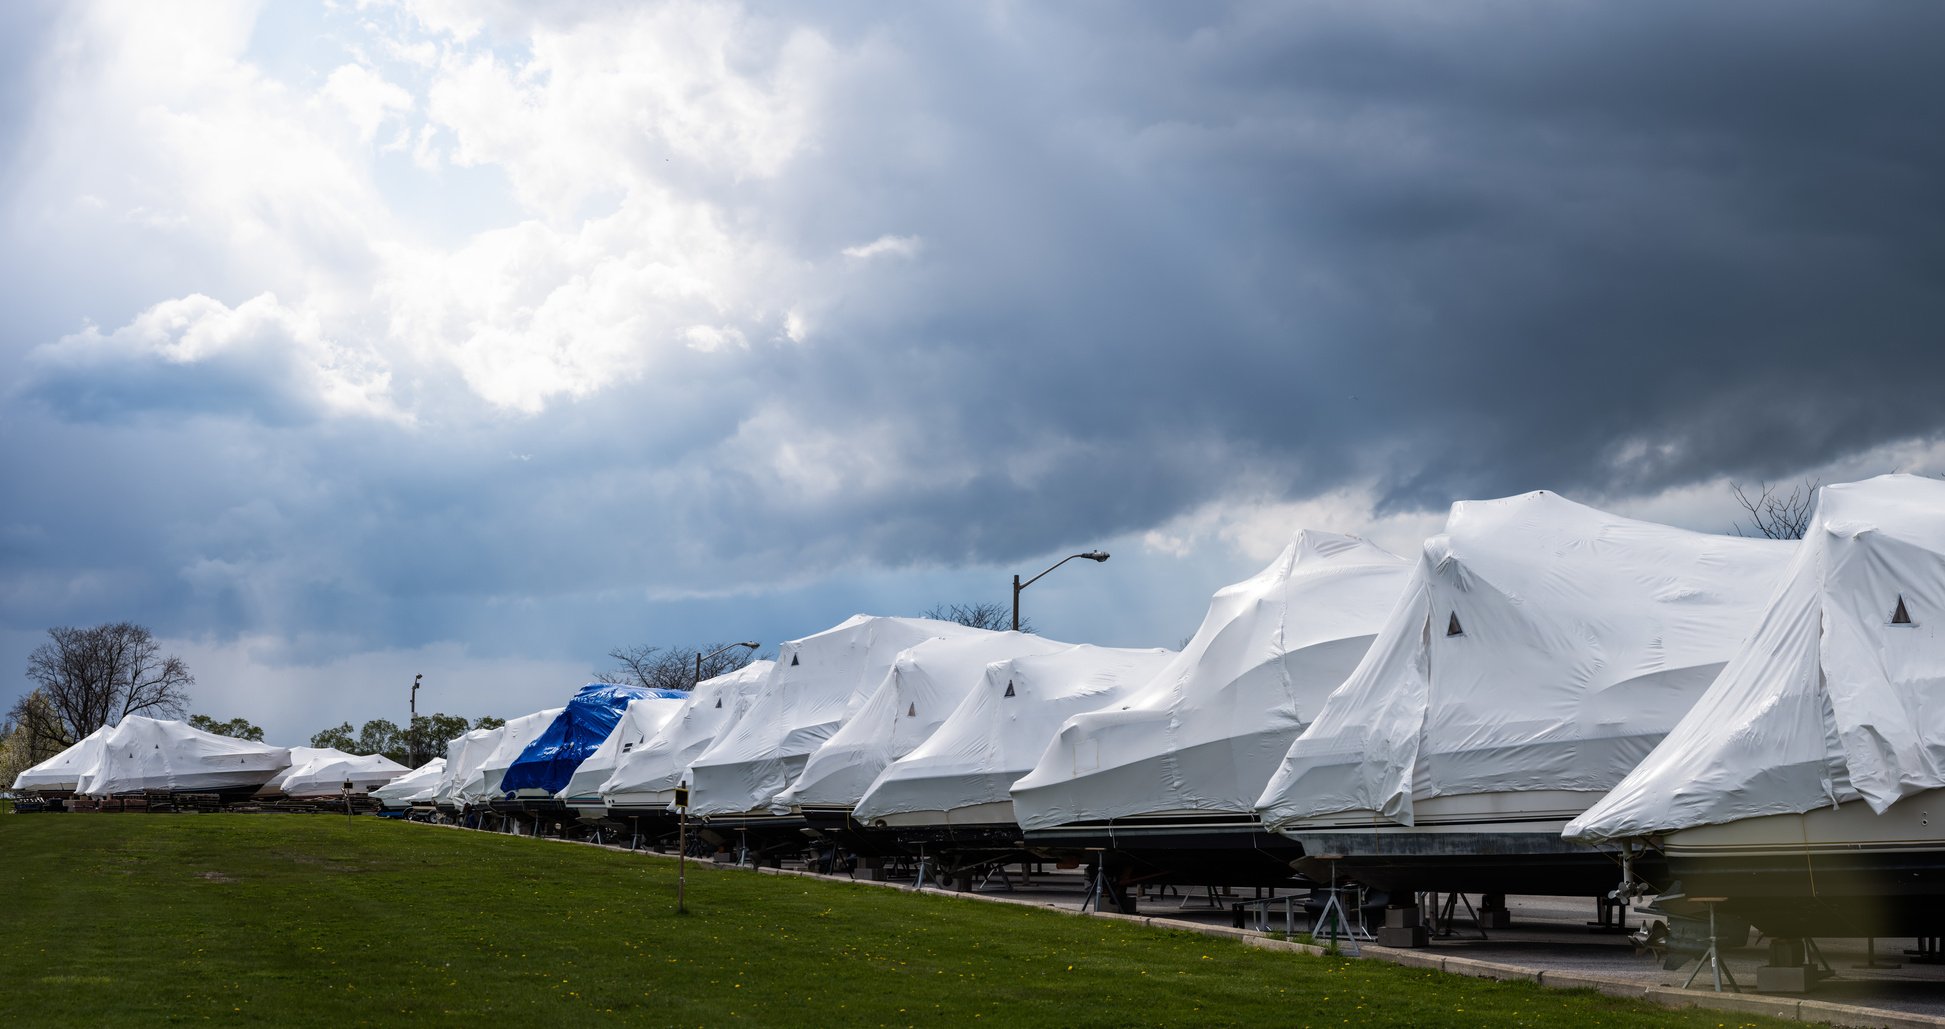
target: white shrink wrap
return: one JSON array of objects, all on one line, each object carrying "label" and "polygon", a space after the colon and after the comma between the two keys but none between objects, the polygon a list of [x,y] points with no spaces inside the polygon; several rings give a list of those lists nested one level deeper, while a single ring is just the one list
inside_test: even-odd
[{"label": "white shrink wrap", "polygon": [[775,798],[800,774],[810,754],[831,737],[879,684],[900,652],[927,639],[969,636],[987,631],[930,619],[857,615],[828,630],[781,645],[776,668],[746,714],[714,742],[691,766],[691,814],[706,816],[772,811]]},{"label": "white shrink wrap", "polygon": [[112,730],[111,726],[103,726],[59,753],[19,773],[12,785],[13,790],[25,792],[71,792],[75,790],[82,776],[95,768],[101,758],[103,741]]},{"label": "white shrink wrap", "polygon": [[371,791],[371,796],[380,802],[380,806],[392,811],[403,808],[421,800],[430,800],[447,763],[447,758],[435,757],[430,761],[383,786]]},{"label": "white shrink wrap", "polygon": [[1752,629],[1795,544],[1700,533],[1611,515],[1544,491],[1506,498],[1453,504],[1445,532],[1426,541],[1405,592],[1363,661],[1294,744],[1258,803],[1266,827],[1287,829],[1299,820],[1344,816],[1414,826],[1414,805],[1433,798],[1532,791],[1584,795],[1587,804],[1625,776],[1681,718]]},{"label": "white shrink wrap", "polygon": [[653,737],[689,702],[690,698],[642,697],[630,701],[613,729],[600,745],[577,766],[565,787],[556,794],[557,799],[578,807],[601,806],[601,786],[613,775],[620,760]]},{"label": "white shrink wrap", "polygon": [[495,731],[491,747],[460,789],[461,798],[468,804],[487,803],[501,796],[500,785],[508,769],[530,743],[550,726],[564,710],[564,706],[549,709],[512,719]]},{"label": "white shrink wrap", "polygon": [[345,782],[351,782],[353,793],[364,794],[386,785],[412,770],[381,755],[354,755],[345,754],[312,758],[300,764],[296,764],[279,779],[279,789],[286,795],[294,798],[342,795]]},{"label": "white shrink wrap", "polygon": [[1260,574],[1218,591],[1198,632],[1158,676],[1121,704],[1074,716],[1063,725],[1037,766],[1011,790],[1020,826],[1029,830],[1130,816],[1185,813],[1249,813],[1295,738],[1363,657],[1410,576],[1405,561],[1357,537],[1306,529]]},{"label": "white shrink wrap", "polygon": [[289,767],[289,749],[202,732],[181,721],[151,719],[137,714],[125,717],[103,739],[100,760],[80,778],[75,792],[100,797],[146,791],[211,792],[261,786]]},{"label": "white shrink wrap", "polygon": [[449,741],[447,746],[446,763],[434,788],[432,799],[440,808],[458,808],[464,805],[463,790],[493,747],[502,728],[483,728],[470,731]]},{"label": "white shrink wrap", "polygon": [[686,780],[688,766],[715,741],[719,734],[744,714],[775,668],[775,661],[762,660],[700,683],[667,723],[644,742],[622,754],[609,777],[599,787],[607,807],[644,807],[662,809],[672,802],[675,788]]},{"label": "white shrink wrap", "polygon": [[1945,788],[1945,570],[1945,481],[1900,474],[1821,488],[1805,539],[1749,639],[1683,720],[1627,777],[1566,827],[1563,836],[1586,842],[1636,838],[1769,815],[1800,814],[1861,798],[1878,815],[1912,793]]},{"label": "white shrink wrap", "polygon": [[1004,824],[1014,822],[1009,791],[1013,783],[1034,766],[1060,725],[1072,715],[1116,703],[1153,679],[1176,654],[1163,649],[1122,649],[1079,645],[1050,653],[1009,659],[988,665],[983,680],[925,742],[884,770],[856,806],[853,816],[861,822],[906,825]]},{"label": "white shrink wrap", "polygon": [[852,808],[882,770],[923,743],[983,680],[989,663],[1007,658],[1055,652],[1072,646],[1022,632],[989,632],[976,635],[925,640],[901,653],[877,688],[835,734],[810,757],[801,776],[775,803],[787,807]]}]

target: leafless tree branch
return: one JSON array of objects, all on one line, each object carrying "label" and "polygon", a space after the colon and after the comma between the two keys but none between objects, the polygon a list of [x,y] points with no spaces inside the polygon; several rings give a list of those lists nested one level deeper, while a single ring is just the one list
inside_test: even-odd
[{"label": "leafless tree branch", "polygon": [[1776,487],[1764,482],[1754,497],[1750,496],[1740,483],[1730,483],[1737,502],[1749,516],[1749,524],[1735,523],[1735,533],[1745,537],[1792,540],[1803,538],[1808,529],[1819,481],[1812,479],[1793,487],[1787,495],[1781,494]]},{"label": "leafless tree branch", "polygon": [[46,741],[65,748],[104,725],[114,724],[130,714],[180,716],[185,713],[194,677],[178,656],[160,656],[158,645],[148,628],[125,622],[81,628],[59,627],[48,629],[49,640],[30,653],[26,674],[51,716],[34,720],[35,732],[45,734]]},{"label": "leafless tree branch", "polygon": [[[1005,631],[1011,629],[1011,608],[1006,604],[990,602],[970,603],[940,603],[923,612],[921,617],[995,631]],[[1030,633],[1034,631],[1030,619],[1022,617],[1021,632]]]}]

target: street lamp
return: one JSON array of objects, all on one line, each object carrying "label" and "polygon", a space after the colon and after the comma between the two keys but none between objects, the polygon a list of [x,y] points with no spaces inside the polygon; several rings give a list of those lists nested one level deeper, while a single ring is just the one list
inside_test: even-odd
[{"label": "street lamp", "polygon": [[1111,556],[1107,553],[1099,550],[1070,555],[1023,583],[1017,574],[1013,575],[1012,600],[1012,629],[1017,632],[1020,628],[1020,594],[1027,587],[1070,560],[1081,558],[1103,563]]},{"label": "street lamp", "polygon": [[739,647],[755,650],[759,648],[760,644],[756,642],[740,642],[727,645],[709,654],[705,655],[698,651],[695,667],[695,678],[692,687],[699,686],[702,679],[702,667],[705,660],[712,658],[734,648]]},{"label": "street lamp", "polygon": [[416,694],[421,687],[422,673],[416,674],[410,692],[409,720],[407,728],[407,737],[410,745],[408,756],[415,768],[421,764],[417,736],[413,731],[416,720]]}]

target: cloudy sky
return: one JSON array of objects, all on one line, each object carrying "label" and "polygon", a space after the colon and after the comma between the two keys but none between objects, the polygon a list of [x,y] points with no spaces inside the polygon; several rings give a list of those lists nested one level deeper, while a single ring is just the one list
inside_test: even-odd
[{"label": "cloudy sky", "polygon": [[0,696],[48,626],[128,619],[150,625],[198,674],[195,710],[256,720],[284,743],[341,720],[402,716],[412,673],[426,673],[425,709],[510,716],[556,703],[620,644],[801,637],[859,611],[909,615],[942,600],[1006,600],[1008,576],[1099,545],[1115,559],[1063,568],[1026,595],[1045,634],[1078,642],[1171,646],[1193,631],[1211,590],[1256,570],[1301,526],[1358,532],[1401,551],[1438,526],[1450,501],[1546,488],[1618,511],[1719,532],[1737,517],[1727,483],[1945,470],[1945,62],[1945,7],[1764,3],[781,4],[5,4],[0,24]]}]

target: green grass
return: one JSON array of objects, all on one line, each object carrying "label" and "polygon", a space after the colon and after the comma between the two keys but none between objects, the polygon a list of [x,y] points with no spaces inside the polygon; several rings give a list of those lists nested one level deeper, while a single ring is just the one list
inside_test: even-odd
[{"label": "green grass", "polygon": [[0,911],[0,1026],[219,1023],[295,1026],[494,1024],[527,1025],[1276,1025],[1707,1026],[1772,1024],[1743,1017],[1625,1003],[1594,994],[1454,977],[1396,966],[1264,951],[1220,938],[936,896],[690,865],[688,917],[673,913],[674,863],[593,848],[357,818],[292,815],[168,816],[55,814],[0,816],[0,861],[10,888]]}]

